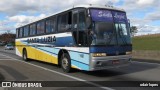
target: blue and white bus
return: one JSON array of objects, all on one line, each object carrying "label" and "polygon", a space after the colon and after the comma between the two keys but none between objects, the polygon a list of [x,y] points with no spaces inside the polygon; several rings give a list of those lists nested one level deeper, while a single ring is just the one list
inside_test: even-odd
[{"label": "blue and white bus", "polygon": [[56,64],[61,66],[61,67],[65,72],[69,72],[73,68],[81,70],[91,71],[117,67],[128,65],[130,63],[131,59],[132,46],[130,33],[130,29],[126,13],[123,9],[120,9],[112,7],[105,6],[91,5],[81,5],[74,7],[53,15],[37,21],[31,23],[23,26],[16,29],[16,54],[22,57],[26,61],[30,59]]}]

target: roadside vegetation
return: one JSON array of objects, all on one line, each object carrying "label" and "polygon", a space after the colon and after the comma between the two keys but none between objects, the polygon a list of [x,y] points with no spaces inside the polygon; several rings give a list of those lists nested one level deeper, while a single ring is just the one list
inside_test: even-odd
[{"label": "roadside vegetation", "polygon": [[0,35],[0,46],[5,46],[3,45],[9,44],[14,45],[15,43],[15,41],[16,35],[10,32],[11,31],[6,31],[8,32],[2,33]]},{"label": "roadside vegetation", "polygon": [[156,50],[160,51],[160,34],[152,34],[154,35],[149,35],[139,36],[133,37],[133,50],[154,50],[158,51]]}]

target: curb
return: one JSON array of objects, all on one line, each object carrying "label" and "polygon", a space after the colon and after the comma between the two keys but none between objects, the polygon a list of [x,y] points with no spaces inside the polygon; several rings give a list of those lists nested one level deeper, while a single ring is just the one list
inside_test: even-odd
[{"label": "curb", "polygon": [[144,62],[151,63],[156,63],[160,64],[160,61],[156,60],[144,59],[137,59],[133,58],[132,61]]}]

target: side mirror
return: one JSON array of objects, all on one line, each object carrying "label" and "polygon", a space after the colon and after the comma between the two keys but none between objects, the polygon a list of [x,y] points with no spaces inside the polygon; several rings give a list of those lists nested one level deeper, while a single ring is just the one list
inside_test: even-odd
[{"label": "side mirror", "polygon": [[130,19],[128,19],[128,25],[130,33],[131,33],[130,21]]}]

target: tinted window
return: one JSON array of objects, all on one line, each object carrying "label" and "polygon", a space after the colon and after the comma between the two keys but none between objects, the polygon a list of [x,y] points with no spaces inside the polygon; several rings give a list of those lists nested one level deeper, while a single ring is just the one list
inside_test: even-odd
[{"label": "tinted window", "polygon": [[55,31],[55,20],[53,18],[46,21],[46,33],[56,32]]},{"label": "tinted window", "polygon": [[77,13],[73,15],[73,30],[77,29],[77,24],[78,14]]},{"label": "tinted window", "polygon": [[41,21],[37,23],[37,34],[41,34],[45,33],[45,25],[44,21]]},{"label": "tinted window", "polygon": [[25,26],[27,27],[24,27],[24,36],[28,36],[29,32],[29,26]]},{"label": "tinted window", "polygon": [[85,12],[80,12],[79,15],[79,29],[81,30],[85,30],[85,26],[86,28],[85,23]]},{"label": "tinted window", "polygon": [[36,24],[32,24],[31,26],[30,24],[30,35],[35,35],[36,31]]},{"label": "tinted window", "polygon": [[19,32],[18,34],[19,30],[20,29],[16,29],[16,35],[17,39],[18,37]]},{"label": "tinted window", "polygon": [[68,14],[63,14],[65,15],[62,15],[58,17],[58,31],[64,31],[68,29],[69,28],[68,19]]},{"label": "tinted window", "polygon": [[19,37],[22,37],[23,35],[23,28],[20,28],[19,35]]}]

